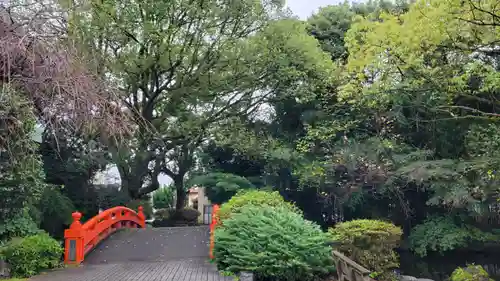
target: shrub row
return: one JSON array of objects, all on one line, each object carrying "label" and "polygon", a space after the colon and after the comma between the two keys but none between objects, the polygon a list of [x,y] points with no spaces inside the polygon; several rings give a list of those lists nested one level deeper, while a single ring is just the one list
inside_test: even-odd
[{"label": "shrub row", "polygon": [[390,223],[376,220],[355,220],[338,224],[326,234],[315,224],[303,219],[301,211],[291,203],[287,202],[276,192],[268,192],[256,190],[242,191],[222,205],[217,216],[218,223],[215,234],[215,261],[219,269],[235,273],[243,271],[252,271],[260,278],[276,280],[305,280],[331,273],[333,269],[333,263],[330,246],[326,246],[327,242],[335,241],[339,251],[373,272],[372,277],[381,280],[391,280],[395,278],[392,270],[399,266],[399,258],[394,249],[399,245],[402,233],[402,229]]}]

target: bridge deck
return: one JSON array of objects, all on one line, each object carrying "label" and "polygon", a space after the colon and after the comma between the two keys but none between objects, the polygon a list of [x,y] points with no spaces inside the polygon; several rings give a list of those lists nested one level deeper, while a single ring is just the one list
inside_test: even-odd
[{"label": "bridge deck", "polygon": [[76,268],[68,268],[33,277],[32,281],[229,281],[233,278],[220,276],[213,265],[208,262],[208,252],[209,232],[208,227],[197,227],[155,228],[137,229],[125,229],[114,234],[103,242],[86,257],[83,265]]}]

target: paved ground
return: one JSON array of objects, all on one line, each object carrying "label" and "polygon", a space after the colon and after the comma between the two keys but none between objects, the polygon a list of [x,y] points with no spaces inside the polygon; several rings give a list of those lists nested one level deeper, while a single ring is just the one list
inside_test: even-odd
[{"label": "paved ground", "polygon": [[208,259],[209,228],[205,226],[200,227],[184,227],[162,228],[130,229],[126,229],[116,233],[108,239],[104,241],[86,257],[84,263],[87,265],[110,263],[149,262],[160,262],[172,260],[199,258]]},{"label": "paved ground", "polygon": [[178,227],[174,228],[127,229],[116,233],[104,241],[86,257],[83,265],[77,268],[67,268],[35,277],[29,280],[36,281],[228,281],[233,279],[220,276],[213,265],[208,262],[208,253],[209,231],[208,227]]}]

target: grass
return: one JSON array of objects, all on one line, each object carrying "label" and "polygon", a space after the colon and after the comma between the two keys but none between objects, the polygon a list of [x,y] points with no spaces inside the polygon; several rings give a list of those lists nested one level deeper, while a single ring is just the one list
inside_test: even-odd
[{"label": "grass", "polygon": [[29,279],[21,278],[15,278],[11,279],[2,279],[2,281],[26,281]]}]

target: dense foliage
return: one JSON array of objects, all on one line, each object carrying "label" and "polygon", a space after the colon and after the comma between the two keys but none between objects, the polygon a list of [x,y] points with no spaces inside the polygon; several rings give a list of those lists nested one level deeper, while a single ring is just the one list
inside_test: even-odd
[{"label": "dense foliage", "polygon": [[[33,211],[38,211],[38,221],[40,228],[44,230],[52,236],[61,240],[64,236],[64,231],[71,223],[73,219],[71,215],[76,209],[72,201],[60,191],[58,187],[51,186],[45,189],[36,205],[36,209]],[[25,235],[18,235],[18,237],[22,237]]]},{"label": "dense foliage", "polygon": [[11,270],[13,275],[19,277],[28,277],[36,274],[44,270],[55,268],[59,266],[63,252],[63,248],[60,246],[59,242],[52,238],[47,233],[41,233],[36,235],[23,238],[16,238],[11,241],[1,248],[0,256],[4,258],[7,262],[11,264]]},{"label": "dense foliage", "polygon": [[[363,4],[346,4],[326,6],[308,20],[307,32],[318,40],[322,49],[330,54],[332,61],[337,67],[338,75],[326,88],[318,89],[309,95],[298,98],[284,88],[279,94],[280,99],[271,103],[274,115],[269,123],[250,119],[245,140],[249,143],[259,143],[258,148],[249,148],[239,142],[215,146],[211,144],[205,148],[205,166],[212,170],[233,173],[273,187],[303,210],[305,216],[327,227],[342,221],[363,218],[389,220],[402,227],[414,251],[422,255],[454,249],[478,248],[485,243],[498,244],[498,240],[490,235],[499,226],[498,151],[498,95],[499,91],[498,12],[493,1],[369,1]],[[452,216],[452,223],[441,222],[433,229],[428,221],[441,216]],[[493,250],[492,246],[481,250]]]},{"label": "dense foliage", "polygon": [[21,211],[17,212],[8,219],[3,221],[0,225],[0,241],[7,241],[14,237],[23,237],[36,234],[40,232],[38,226],[29,213],[29,209],[24,209]]},{"label": "dense foliage", "polygon": [[381,280],[395,280],[392,271],[399,266],[399,259],[397,254],[394,250],[400,243],[402,232],[400,228],[390,223],[376,220],[354,220],[337,224],[335,227],[330,229],[329,232],[336,243],[338,243],[338,249],[352,259],[373,272]]},{"label": "dense foliage", "polygon": [[[253,1],[84,0],[80,1],[55,1],[30,14],[23,4],[1,9],[4,28],[18,22],[27,31],[10,29],[0,36],[2,64],[0,102],[0,244],[14,237],[34,235],[42,228],[58,239],[69,220],[70,209],[82,211],[84,220],[111,206],[148,204],[150,196],[161,210],[156,216],[160,224],[193,223],[196,211],[185,210],[186,188],[192,181],[206,187],[211,200],[222,204],[221,219],[229,220],[249,203],[263,209],[284,208],[327,229],[342,222],[360,219],[391,222],[401,227],[412,251],[421,256],[471,248],[490,251],[500,244],[495,231],[500,228],[500,195],[498,171],[500,164],[500,45],[498,0],[376,0],[325,6],[307,19],[293,18],[279,0]],[[120,180],[118,184],[93,184],[97,174],[112,166],[117,168]],[[348,229],[384,229],[380,233],[396,234],[397,230],[374,221]],[[171,192],[161,188],[159,178],[163,174],[174,180]],[[50,25],[35,29],[31,23],[56,22],[65,24],[53,31]],[[397,263],[389,250],[383,270]],[[255,189],[247,193],[234,195],[241,189]],[[277,193],[257,191],[265,187]],[[153,208],[146,206],[147,216]],[[35,137],[42,130],[41,140]]]},{"label": "dense foliage", "polygon": [[164,173],[173,179],[176,189],[176,209],[183,208],[185,198],[184,182],[188,173],[195,167],[197,150],[209,139],[227,139],[227,128],[240,128],[240,119],[249,115],[273,97],[278,88],[287,88],[301,92],[313,90],[316,85],[308,80],[307,76],[318,76],[329,80],[332,68],[325,56],[317,46],[317,42],[305,33],[306,24],[283,17],[283,1],[253,1],[223,2],[149,1],[139,5],[134,1],[110,1],[102,2],[90,0],[91,5],[74,6],[70,33],[81,41],[83,51],[89,53],[89,57],[97,58],[98,69],[110,78],[110,82],[119,80],[124,92],[122,103],[134,114],[135,126],[139,128],[132,141],[111,148],[112,157],[119,170],[122,188],[135,198],[159,188],[158,175]]},{"label": "dense foliage", "polygon": [[221,270],[237,273],[244,271],[254,272],[258,278],[273,278],[273,280],[311,280],[332,272],[333,268],[333,260],[330,247],[326,244],[328,240],[327,235],[322,232],[318,225],[303,219],[301,215],[282,206],[269,207],[256,206],[249,204],[244,207],[225,221],[223,227],[218,227],[215,233],[215,245],[214,252],[216,265]]},{"label": "dense foliage", "polygon": [[473,226],[457,224],[453,218],[449,216],[445,217],[433,217],[428,219],[421,224],[417,225],[411,232],[409,238],[410,246],[414,252],[421,256],[426,256],[428,252],[437,252],[442,253],[449,250],[463,248],[467,248],[471,243],[478,242],[498,241],[500,236],[492,233],[485,232]]},{"label": "dense foliage", "polygon": [[30,102],[20,96],[11,88],[6,85],[0,90],[0,215],[0,241],[18,235],[32,234],[36,226],[28,214],[30,205],[39,199],[45,187],[40,158],[36,153],[36,143],[32,140],[31,135],[35,129],[36,116],[32,111]]}]

